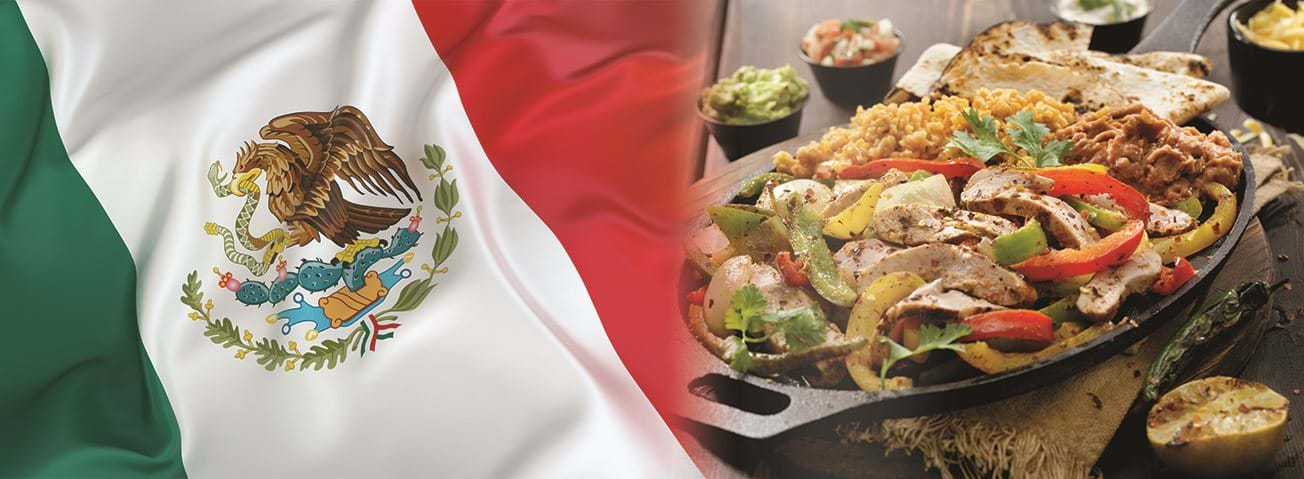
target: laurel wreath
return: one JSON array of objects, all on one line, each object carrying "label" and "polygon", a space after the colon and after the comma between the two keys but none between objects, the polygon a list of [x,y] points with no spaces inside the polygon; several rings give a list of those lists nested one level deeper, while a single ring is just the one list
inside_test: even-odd
[{"label": "laurel wreath", "polygon": [[389,308],[373,315],[376,327],[368,326],[368,321],[360,321],[343,337],[323,341],[303,351],[293,339],[283,345],[279,340],[265,337],[256,339],[251,330],[241,328],[227,317],[217,318],[213,315],[213,301],[205,298],[197,271],[191,271],[182,287],[181,302],[192,310],[188,313],[190,319],[205,322],[204,334],[212,342],[224,348],[236,350],[235,357],[242,360],[250,353],[254,354],[257,362],[270,372],[280,369],[284,371],[334,369],[356,351],[359,357],[365,356],[369,342],[393,338],[398,325],[396,313],[410,311],[418,307],[438,284],[434,282],[435,276],[448,273],[448,268],[444,264],[451,256],[458,243],[458,234],[452,223],[462,215],[456,209],[459,199],[457,180],[451,179],[452,165],[445,165],[446,153],[439,145],[425,145],[425,155],[420,160],[423,166],[431,171],[430,180],[438,179],[433,200],[434,207],[443,215],[435,217],[435,224],[443,224],[445,228],[437,234],[431,256],[431,263],[421,265],[427,276],[409,283],[402,288],[394,304]]}]

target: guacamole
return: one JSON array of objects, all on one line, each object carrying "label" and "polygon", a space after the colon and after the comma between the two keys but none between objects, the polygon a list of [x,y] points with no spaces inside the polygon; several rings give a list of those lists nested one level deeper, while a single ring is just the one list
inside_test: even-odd
[{"label": "guacamole", "polygon": [[798,77],[790,65],[772,69],[764,69],[751,66],[742,66],[731,76],[723,79],[711,87],[704,89],[701,99],[701,108],[704,115],[717,121],[730,124],[746,124],[761,123],[778,119],[790,114],[806,100],[809,91],[806,81]]}]

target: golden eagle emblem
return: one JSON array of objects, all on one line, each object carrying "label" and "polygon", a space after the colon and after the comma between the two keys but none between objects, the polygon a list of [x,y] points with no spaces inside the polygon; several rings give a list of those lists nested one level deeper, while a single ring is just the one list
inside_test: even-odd
[{"label": "golden eagle emblem", "polygon": [[[204,335],[220,347],[235,349],[238,360],[252,353],[267,371],[333,368],[356,352],[358,357],[377,350],[378,342],[392,339],[400,325],[399,316],[418,307],[436,286],[435,276],[449,272],[446,263],[459,242],[453,221],[460,217],[458,188],[444,150],[436,144],[425,145],[420,162],[433,184],[430,224],[442,225],[428,250],[421,213],[424,199],[402,159],[378,135],[368,118],[354,106],[341,106],[327,112],[300,112],[277,116],[260,129],[261,142],[248,142],[239,150],[229,181],[219,161],[211,165],[206,176],[216,197],[244,197],[232,229],[212,221],[204,224],[205,233],[221,238],[224,256],[231,264],[245,267],[252,276],[239,278],[235,272],[216,266],[218,297],[206,297],[197,269],[189,274],[182,286],[181,303],[189,309],[188,318],[204,322]],[[286,342],[257,333],[268,326],[240,324],[214,310],[224,303],[264,309],[266,325],[276,325]],[[283,225],[259,235],[250,232],[250,225],[266,193],[267,209]],[[311,248],[327,255],[320,257],[281,258],[289,249],[327,240],[339,248]],[[310,347],[302,349],[289,336],[299,330]],[[357,195],[343,196],[346,183]],[[412,264],[424,255],[427,263]],[[318,343],[318,334],[329,336]]]},{"label": "golden eagle emblem", "polygon": [[254,179],[261,173],[266,175],[267,207],[288,229],[288,244],[303,246],[323,236],[340,246],[346,246],[358,238],[360,233],[374,233],[387,229],[409,214],[410,209],[361,205],[344,199],[337,179],[341,179],[360,194],[382,195],[413,202],[422,199],[403,162],[378,135],[365,115],[353,106],[342,106],[328,112],[302,112],[277,116],[259,131],[265,142],[249,143],[239,152],[233,172],[240,179]]}]

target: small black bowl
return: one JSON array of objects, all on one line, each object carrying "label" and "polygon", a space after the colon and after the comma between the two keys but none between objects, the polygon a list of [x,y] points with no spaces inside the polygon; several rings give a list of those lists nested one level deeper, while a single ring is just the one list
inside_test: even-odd
[{"label": "small black bowl", "polygon": [[904,45],[904,39],[899,31],[894,29],[894,33],[900,42],[895,53],[884,60],[866,65],[842,66],[826,66],[810,58],[798,47],[800,57],[810,68],[824,96],[834,103],[845,105],[871,105],[881,102],[893,86],[893,77],[896,61]]},{"label": "small black bowl", "polygon": [[[1126,53],[1136,46],[1142,37],[1145,23],[1150,14],[1155,10],[1152,3],[1146,12],[1134,19],[1118,23],[1096,25],[1090,24],[1093,28],[1092,35],[1088,49],[1109,53]],[[1051,9],[1055,16],[1062,21],[1073,23],[1079,23],[1061,16],[1059,10],[1058,3],[1052,3]]]},{"label": "small black bowl", "polygon": [[732,161],[765,147],[798,136],[803,109],[809,99],[808,95],[789,115],[768,122],[747,124],[734,124],[726,123],[710,118],[702,112],[699,99],[697,111],[699,116],[705,123],[708,130],[722,149],[728,159]]},{"label": "small black bowl", "polygon": [[[1270,4],[1273,0],[1255,0],[1235,8],[1228,17],[1228,52],[1233,96],[1241,109],[1253,116],[1272,124],[1294,131],[1304,130],[1304,77],[1304,51],[1283,50],[1259,45],[1249,40],[1236,26]],[[1296,0],[1286,0],[1287,6],[1296,7]]]}]

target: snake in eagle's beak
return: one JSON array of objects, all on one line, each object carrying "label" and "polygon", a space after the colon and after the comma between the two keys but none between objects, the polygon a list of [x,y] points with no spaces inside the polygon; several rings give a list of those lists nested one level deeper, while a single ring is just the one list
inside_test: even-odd
[{"label": "snake in eagle's beak", "polygon": [[236,196],[244,196],[244,189],[243,185],[251,184],[259,177],[263,170],[255,168],[246,172],[237,174],[228,185],[231,193]]}]

